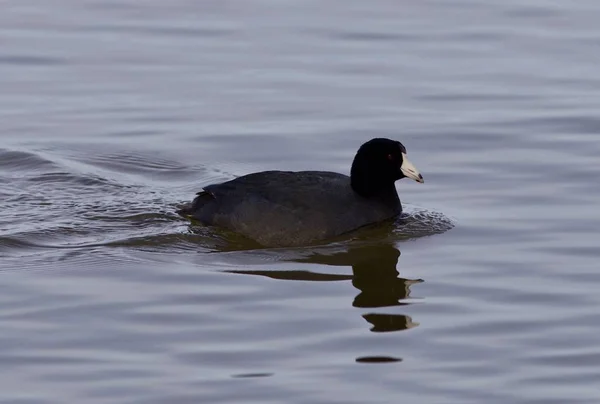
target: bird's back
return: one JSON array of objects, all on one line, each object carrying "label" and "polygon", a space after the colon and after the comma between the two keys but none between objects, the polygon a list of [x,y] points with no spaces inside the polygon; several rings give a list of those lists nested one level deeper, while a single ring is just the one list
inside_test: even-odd
[{"label": "bird's back", "polygon": [[222,227],[238,232],[267,246],[290,245],[300,245],[337,236],[363,226],[391,218],[401,213],[401,206],[395,190],[389,197],[379,199],[361,197],[352,190],[349,176],[331,172],[315,171],[291,172],[287,171],[265,171],[240,177],[227,182],[207,186],[184,212],[206,224]]}]

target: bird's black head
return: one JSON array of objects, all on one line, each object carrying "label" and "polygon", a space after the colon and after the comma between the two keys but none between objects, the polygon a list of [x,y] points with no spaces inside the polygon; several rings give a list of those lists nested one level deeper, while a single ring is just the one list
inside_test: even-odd
[{"label": "bird's black head", "polygon": [[411,178],[418,182],[423,183],[423,177],[406,157],[406,149],[400,142],[383,138],[375,138],[363,144],[359,149],[354,159],[351,170],[351,185],[354,191],[362,196],[369,197],[393,190],[395,193],[394,182],[405,177]]}]

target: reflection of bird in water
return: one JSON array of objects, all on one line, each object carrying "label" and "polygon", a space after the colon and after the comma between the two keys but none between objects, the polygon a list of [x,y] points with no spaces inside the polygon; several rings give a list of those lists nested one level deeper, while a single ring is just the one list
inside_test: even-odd
[{"label": "reflection of bird in water", "polygon": [[[331,281],[352,280],[352,284],[361,292],[353,300],[353,307],[372,308],[398,306],[410,304],[402,301],[410,297],[410,288],[412,284],[424,282],[420,279],[412,280],[398,277],[396,266],[401,252],[390,244],[352,247],[345,251],[330,253],[315,253],[307,257],[290,259],[295,262],[337,266],[351,266],[353,275],[326,274],[300,270],[296,271],[237,270],[227,272],[266,276],[275,279],[309,281]],[[397,331],[415,327],[420,324],[413,322],[409,315],[369,313],[362,316],[373,325],[371,332]]]},{"label": "reflection of bird in water", "polygon": [[399,331],[414,328],[420,324],[416,322],[413,322],[411,316],[406,315],[370,313],[363,315],[363,318],[373,326],[370,330],[373,332],[384,332]]}]

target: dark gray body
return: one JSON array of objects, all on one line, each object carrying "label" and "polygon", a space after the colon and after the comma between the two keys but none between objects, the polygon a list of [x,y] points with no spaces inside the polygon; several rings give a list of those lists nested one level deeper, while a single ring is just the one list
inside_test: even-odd
[{"label": "dark gray body", "polygon": [[376,196],[365,198],[354,192],[350,184],[350,177],[339,173],[315,171],[289,172],[285,171],[265,171],[244,176],[223,183],[206,186],[189,206],[183,208],[180,213],[194,218],[205,224],[225,228],[244,235],[266,246],[293,246],[307,244],[337,236],[367,225],[393,218],[402,212],[401,204],[394,186]]}]

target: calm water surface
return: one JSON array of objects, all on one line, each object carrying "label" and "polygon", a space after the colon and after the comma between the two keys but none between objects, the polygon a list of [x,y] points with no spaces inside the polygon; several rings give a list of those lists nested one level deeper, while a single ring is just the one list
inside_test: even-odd
[{"label": "calm water surface", "polygon": [[[600,177],[600,3],[593,1],[384,1],[92,1],[58,0],[50,2],[16,1],[4,4],[0,23],[0,402],[17,403],[600,403],[600,250],[598,245]],[[347,173],[356,147],[375,135],[400,139],[427,181],[423,186],[403,179],[397,185],[408,212],[400,221],[318,247],[290,249],[256,249],[233,236],[191,226],[173,211],[204,185],[262,169],[320,169]]]}]

